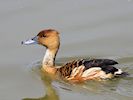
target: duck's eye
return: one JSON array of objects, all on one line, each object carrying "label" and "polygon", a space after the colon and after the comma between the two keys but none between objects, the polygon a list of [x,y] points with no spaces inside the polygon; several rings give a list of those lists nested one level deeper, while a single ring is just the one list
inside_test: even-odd
[{"label": "duck's eye", "polygon": [[43,35],[41,36],[45,38],[46,36],[47,35]]}]

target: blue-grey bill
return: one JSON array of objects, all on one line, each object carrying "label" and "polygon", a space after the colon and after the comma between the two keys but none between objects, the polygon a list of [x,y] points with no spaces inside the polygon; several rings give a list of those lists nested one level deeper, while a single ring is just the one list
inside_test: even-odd
[{"label": "blue-grey bill", "polygon": [[33,44],[37,44],[37,42],[33,40],[29,39],[31,40],[22,41],[22,44],[27,45]]},{"label": "blue-grey bill", "polygon": [[34,44],[38,44],[37,40],[37,36],[33,38],[25,41],[22,41],[21,44],[28,45]]}]

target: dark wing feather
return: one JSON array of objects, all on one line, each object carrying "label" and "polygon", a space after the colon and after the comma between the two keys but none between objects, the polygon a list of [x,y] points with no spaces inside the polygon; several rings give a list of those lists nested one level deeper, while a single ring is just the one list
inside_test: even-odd
[{"label": "dark wing feather", "polygon": [[108,74],[109,73],[115,74],[113,73],[119,70],[118,69],[112,66],[119,63],[113,60],[107,59],[91,59],[93,60],[86,61],[84,62],[85,68],[84,70],[94,67],[99,67]]},{"label": "dark wing feather", "polygon": [[96,67],[108,65],[114,65],[119,63],[113,60],[107,59],[91,59],[93,60],[85,61],[84,64],[86,67]]}]

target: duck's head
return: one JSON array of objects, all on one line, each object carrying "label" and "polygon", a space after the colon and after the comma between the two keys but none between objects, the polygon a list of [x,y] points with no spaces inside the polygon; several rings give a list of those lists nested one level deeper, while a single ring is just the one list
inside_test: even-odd
[{"label": "duck's head", "polygon": [[45,29],[47,30],[43,30],[38,33],[36,37],[35,35],[35,37],[25,41],[22,41],[22,44],[28,45],[33,44],[39,44],[46,47],[46,48],[50,49],[54,49],[59,48],[60,42],[59,34],[56,30],[52,29]]}]

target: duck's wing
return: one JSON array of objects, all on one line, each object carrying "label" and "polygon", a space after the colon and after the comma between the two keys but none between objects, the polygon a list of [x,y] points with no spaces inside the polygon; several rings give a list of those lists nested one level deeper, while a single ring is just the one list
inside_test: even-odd
[{"label": "duck's wing", "polygon": [[74,69],[77,67],[77,68],[83,64],[84,62],[84,60],[76,60],[69,62],[65,64],[60,68],[57,69],[57,71],[61,77],[69,77]]},{"label": "duck's wing", "polygon": [[[106,74],[111,73],[113,74],[119,70],[112,65],[118,64],[119,63],[113,60],[107,59],[96,59],[86,60],[82,59],[84,60],[75,60],[67,63],[60,68],[59,67],[58,71],[62,77],[70,77],[73,71],[74,73],[74,70],[79,70],[80,72],[81,73],[82,73],[87,70],[93,68],[97,69],[96,68],[101,70],[105,72]],[[81,66],[83,67],[80,67]]]},{"label": "duck's wing", "polygon": [[83,70],[86,70],[90,68],[98,67],[102,69],[100,70],[103,70],[106,74],[111,73],[113,74],[119,70],[112,65],[115,65],[119,63],[113,60],[107,59],[91,59],[93,60],[85,61],[84,63],[85,69]]}]

